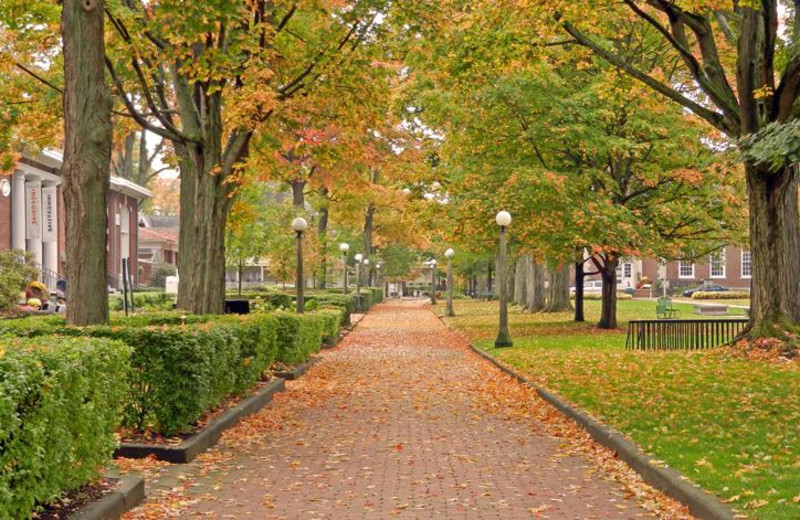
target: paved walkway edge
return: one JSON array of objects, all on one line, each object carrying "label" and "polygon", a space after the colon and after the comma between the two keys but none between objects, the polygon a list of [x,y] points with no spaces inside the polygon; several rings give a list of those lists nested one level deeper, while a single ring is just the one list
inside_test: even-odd
[{"label": "paved walkway edge", "polygon": [[199,454],[216,444],[224,431],[236,425],[241,419],[258,411],[272,400],[273,396],[277,393],[285,390],[285,380],[281,378],[275,378],[265,387],[254,395],[245,399],[238,404],[210,422],[201,431],[187,439],[177,446],[171,446],[155,444],[121,443],[114,453],[114,457],[137,458],[143,458],[153,455],[158,459],[174,463],[189,463]]},{"label": "paved walkway edge", "polygon": [[132,509],[145,499],[144,480],[141,476],[134,475],[118,478],[114,477],[114,480],[119,480],[118,489],[99,500],[83,507],[70,516],[68,520],[106,520],[119,519],[123,514]]},{"label": "paved walkway edge", "polygon": [[625,462],[642,477],[645,482],[688,507],[692,515],[704,520],[732,520],[736,517],[732,509],[715,497],[689,481],[674,469],[657,466],[652,458],[643,453],[638,447],[621,434],[603,425],[585,413],[577,410],[558,396],[534,384],[521,374],[474,345],[470,344],[472,350],[521,383],[534,389],[540,397],[586,430],[596,442],[615,451],[618,457]]}]

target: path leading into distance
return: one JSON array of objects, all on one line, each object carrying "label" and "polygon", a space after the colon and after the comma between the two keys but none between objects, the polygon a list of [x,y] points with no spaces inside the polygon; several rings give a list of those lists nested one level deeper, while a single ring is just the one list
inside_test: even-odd
[{"label": "path leading into distance", "polygon": [[462,338],[448,329],[420,301],[394,301],[377,306],[337,348],[324,352],[322,361],[260,412],[227,433],[219,445],[190,465],[149,468],[149,500],[127,518],[388,519],[556,519],[655,518],[639,504],[644,502],[629,482],[624,484],[588,454],[585,458],[563,431],[575,432],[563,425],[561,439],[553,437],[553,426],[535,418],[555,414],[526,389],[471,352]]}]

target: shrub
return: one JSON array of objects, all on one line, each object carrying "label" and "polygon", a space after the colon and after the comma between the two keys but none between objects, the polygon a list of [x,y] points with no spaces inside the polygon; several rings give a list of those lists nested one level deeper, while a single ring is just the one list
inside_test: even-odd
[{"label": "shrub", "polygon": [[313,313],[322,319],[321,334],[321,340],[326,343],[330,344],[336,341],[341,327],[344,313],[344,309],[333,307],[327,307]]},{"label": "shrub", "polygon": [[[584,293],[583,300],[602,300],[602,294],[598,293]],[[629,300],[633,299],[633,295],[631,294],[617,292],[617,300]],[[573,300],[575,295],[572,295]]]},{"label": "shrub", "polygon": [[747,291],[729,291],[711,292],[697,291],[692,294],[691,298],[701,300],[714,300],[737,299],[749,299],[751,294]]},{"label": "shrub", "polygon": [[[172,309],[174,301],[174,295],[164,292],[145,292],[133,294],[135,310],[167,310]],[[120,294],[109,298],[111,310],[122,311],[124,308],[123,298]]]},{"label": "shrub", "polygon": [[306,314],[302,315],[286,312],[277,312],[272,315],[277,318],[278,346],[277,361],[289,364],[301,363],[307,361],[312,354],[320,350],[323,331],[323,317],[313,314]]},{"label": "shrub", "polygon": [[166,285],[166,278],[170,276],[175,276],[177,273],[177,267],[171,264],[162,263],[155,266],[153,270],[148,283],[150,287],[165,289]]},{"label": "shrub", "polygon": [[123,424],[141,431],[148,428],[160,434],[171,435],[185,430],[194,423],[206,412],[214,408],[229,396],[240,394],[253,386],[274,361],[277,350],[277,320],[269,316],[240,317],[224,316],[208,322],[177,326],[109,328],[100,327],[83,330],[89,335],[117,337],[133,348],[130,390],[124,411]]},{"label": "shrub", "polygon": [[325,293],[321,294],[315,295],[312,298],[318,303],[320,308],[329,307],[336,307],[343,310],[341,326],[345,326],[350,324],[350,318],[352,313],[355,312],[356,304],[355,298],[353,294],[348,294]]},{"label": "shrub", "polygon": [[29,283],[34,280],[38,273],[36,269],[26,263],[31,256],[21,251],[13,250],[0,253],[0,310],[8,310],[14,307],[18,302],[21,294]]},{"label": "shrub", "polygon": [[75,489],[98,476],[98,470],[109,458],[116,444],[114,432],[118,425],[129,361],[130,349],[120,342],[98,339],[51,337],[45,343],[28,340],[4,340],[0,346],[0,469],[0,518],[28,518],[36,505],[51,501],[65,491]]}]

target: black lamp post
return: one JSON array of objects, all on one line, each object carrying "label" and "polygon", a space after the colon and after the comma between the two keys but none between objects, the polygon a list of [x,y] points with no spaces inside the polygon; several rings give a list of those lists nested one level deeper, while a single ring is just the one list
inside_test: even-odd
[{"label": "black lamp post", "polygon": [[303,265],[302,242],[303,232],[307,229],[308,225],[307,221],[301,217],[297,217],[292,221],[291,228],[295,231],[297,239],[296,291],[296,311],[299,315],[304,313],[304,286]]},{"label": "black lamp post", "polygon": [[500,211],[496,216],[496,222],[500,229],[500,247],[497,270],[497,284],[500,308],[499,317],[499,332],[495,344],[496,348],[513,346],[508,329],[507,284],[507,235],[506,230],[511,222],[511,215],[506,211]]}]

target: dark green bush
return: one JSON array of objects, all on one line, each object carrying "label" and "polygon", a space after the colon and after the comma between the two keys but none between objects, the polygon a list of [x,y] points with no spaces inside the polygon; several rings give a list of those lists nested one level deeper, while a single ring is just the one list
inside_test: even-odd
[{"label": "dark green bush", "polygon": [[254,316],[241,317],[221,316],[212,321],[179,326],[135,327],[103,327],[84,329],[85,334],[118,338],[133,348],[129,397],[126,401],[123,419],[123,425],[139,430],[150,429],[160,434],[171,435],[185,430],[205,413],[218,405],[229,396],[240,394],[253,386],[274,361],[277,350],[277,320],[270,316]]},{"label": "dark green bush", "polygon": [[[142,292],[133,294],[135,310],[167,310],[171,309],[175,300],[175,295],[164,292]],[[122,295],[114,295],[109,298],[109,304],[111,309],[117,311],[121,311],[125,308]]]},{"label": "dark green bush", "polygon": [[114,433],[118,426],[129,366],[130,349],[120,342],[100,339],[53,337],[45,342],[19,339],[2,341],[0,345],[0,518],[28,518],[36,505],[51,501],[65,491],[75,489],[98,476],[98,469],[108,461],[116,443]]},{"label": "dark green bush", "polygon": [[325,293],[314,295],[313,298],[318,303],[320,308],[327,307],[336,307],[342,309],[344,312],[341,325],[345,326],[350,324],[350,319],[351,315],[356,309],[356,301],[353,294],[346,294]]},{"label": "dark green bush", "polygon": [[312,354],[320,351],[323,329],[324,317],[313,314],[300,315],[288,312],[277,312],[272,315],[277,318],[278,346],[277,360],[289,364],[301,363],[308,360]]},{"label": "dark green bush", "polygon": [[338,337],[342,322],[344,313],[344,309],[333,307],[326,307],[314,312],[315,315],[320,316],[322,323],[322,341],[329,344],[334,342]]},{"label": "dark green bush", "polygon": [[7,335],[15,337],[35,337],[45,335],[55,334],[65,327],[66,322],[63,316],[57,315],[39,315],[35,316],[28,316],[17,318],[0,319],[0,335]]}]

